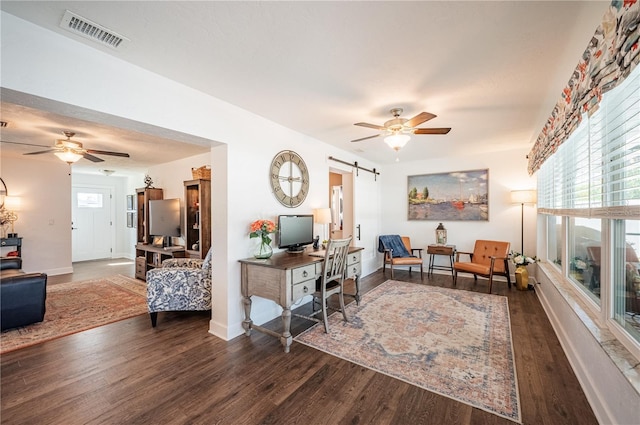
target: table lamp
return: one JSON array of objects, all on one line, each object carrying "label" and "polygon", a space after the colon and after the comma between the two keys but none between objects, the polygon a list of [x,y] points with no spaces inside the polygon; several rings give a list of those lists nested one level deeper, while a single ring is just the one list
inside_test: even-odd
[{"label": "table lamp", "polygon": [[314,215],[314,222],[323,225],[323,241],[328,239],[326,229],[327,224],[331,223],[331,208],[320,208],[318,209],[314,209],[313,213]]}]

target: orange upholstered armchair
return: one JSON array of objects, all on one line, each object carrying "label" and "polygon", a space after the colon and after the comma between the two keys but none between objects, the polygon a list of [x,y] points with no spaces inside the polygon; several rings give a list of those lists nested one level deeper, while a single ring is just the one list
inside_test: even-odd
[{"label": "orange upholstered armchair", "polygon": [[[473,253],[458,251],[456,257],[454,264],[454,273],[453,282],[455,287],[457,280],[457,276],[458,272],[472,273],[476,281],[478,275],[489,278],[489,287],[488,292],[491,292],[493,277],[495,275],[500,275],[506,277],[509,289],[511,286],[508,263],[510,247],[510,243],[508,242],[485,240],[476,240]],[[460,262],[460,255],[467,255],[471,258],[469,262]]]},{"label": "orange upholstered armchair", "polygon": [[391,270],[391,278],[394,279],[394,266],[409,266],[409,273],[411,273],[412,266],[416,266],[420,268],[421,281],[423,278],[423,269],[422,248],[411,248],[410,237],[395,235],[380,235],[379,240],[378,252],[384,252],[383,269],[383,275],[388,264]]}]

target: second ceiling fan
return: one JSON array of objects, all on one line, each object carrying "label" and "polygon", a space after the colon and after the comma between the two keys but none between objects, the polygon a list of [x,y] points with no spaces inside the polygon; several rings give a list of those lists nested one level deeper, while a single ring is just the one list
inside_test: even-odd
[{"label": "second ceiling fan", "polygon": [[46,150],[27,153],[24,155],[37,155],[52,152],[62,160],[69,163],[75,162],[82,158],[86,159],[92,162],[103,162],[104,160],[93,155],[94,154],[115,156],[124,157],[131,157],[128,153],[89,149],[84,149],[82,143],[70,139],[76,134],[70,131],[64,131],[63,133],[66,137],[66,139],[57,139],[53,147]]},{"label": "second ceiling fan", "polygon": [[[390,111],[394,118],[387,121],[382,125],[371,124],[362,122],[356,123],[353,125],[376,129],[386,132],[385,142],[393,149],[397,151],[401,149],[410,139],[409,134],[424,135],[422,134],[440,135],[447,134],[452,128],[417,128],[417,126],[436,117],[436,115],[426,112],[422,112],[410,119],[400,118],[403,108],[393,108]],[[378,137],[384,133],[353,140],[351,142],[358,142]]]}]

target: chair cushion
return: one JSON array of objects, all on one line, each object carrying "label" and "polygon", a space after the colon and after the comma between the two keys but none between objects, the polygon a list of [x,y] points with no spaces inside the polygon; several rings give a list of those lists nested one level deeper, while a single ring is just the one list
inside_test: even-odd
[{"label": "chair cushion", "polygon": [[480,264],[475,263],[471,263],[455,262],[454,267],[457,271],[466,272],[476,274],[485,275],[489,275],[490,271],[490,267]]},{"label": "chair cushion", "polygon": [[391,262],[395,265],[414,265],[418,264],[418,265],[422,263],[422,258],[421,258],[413,256],[411,257],[393,258]]}]

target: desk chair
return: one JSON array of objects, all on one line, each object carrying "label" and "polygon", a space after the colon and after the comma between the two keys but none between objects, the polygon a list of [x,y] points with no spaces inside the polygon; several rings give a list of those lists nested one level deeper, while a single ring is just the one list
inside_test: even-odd
[{"label": "desk chair", "polygon": [[[454,269],[453,285],[456,285],[458,272],[472,273],[474,276],[474,284],[478,275],[489,278],[489,285],[488,292],[491,293],[493,278],[494,275],[500,275],[506,277],[509,289],[511,286],[508,262],[510,246],[509,242],[482,240],[476,240],[473,253],[457,251],[456,260],[453,265]],[[464,254],[470,256],[470,261],[466,262],[460,262],[460,256]]]},{"label": "desk chair", "polygon": [[[345,310],[344,295],[344,281],[346,273],[348,252],[352,237],[344,239],[331,239],[328,244],[322,268],[322,273],[318,280],[314,297],[314,303],[316,298],[321,301],[321,309],[312,315],[322,313],[325,332],[329,333],[329,328],[327,312],[328,308],[327,303],[327,299],[336,293],[339,297],[340,307],[344,320],[348,321]],[[312,320],[320,322],[318,318],[308,317]]]}]

